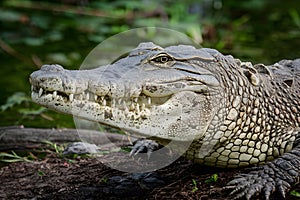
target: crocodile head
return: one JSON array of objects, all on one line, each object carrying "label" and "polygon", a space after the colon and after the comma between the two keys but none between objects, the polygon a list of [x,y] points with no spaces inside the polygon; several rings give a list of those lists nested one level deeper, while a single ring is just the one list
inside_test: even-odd
[{"label": "crocodile head", "polygon": [[58,65],[45,65],[38,71],[32,73],[30,77],[32,88],[32,97],[33,101],[54,110],[115,127],[117,127],[134,134],[150,137],[170,140],[189,141],[203,137],[211,121],[220,108],[220,102],[223,97],[222,84],[218,76],[214,54],[219,53],[211,49],[197,49],[191,46],[182,45],[163,48],[152,43],[141,43],[138,47],[129,52],[128,56],[120,59],[111,64],[88,70],[67,70]]}]

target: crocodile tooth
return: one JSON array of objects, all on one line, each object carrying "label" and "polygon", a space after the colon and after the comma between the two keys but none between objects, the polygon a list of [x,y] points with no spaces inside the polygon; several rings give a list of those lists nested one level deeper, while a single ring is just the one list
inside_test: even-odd
[{"label": "crocodile tooth", "polygon": [[125,117],[129,117],[130,116],[130,112],[127,110],[124,111]]},{"label": "crocodile tooth", "polygon": [[141,116],[140,117],[140,113],[136,113],[138,114],[134,115],[134,120],[138,120]]},{"label": "crocodile tooth", "polygon": [[107,105],[106,99],[103,99],[102,103],[104,107],[105,106]]},{"label": "crocodile tooth", "polygon": [[56,98],[57,96],[57,91],[53,91],[53,98]]},{"label": "crocodile tooth", "polygon": [[[91,100],[95,100],[95,96],[94,93],[90,93],[90,96]],[[88,100],[89,100],[89,99],[88,98]]]},{"label": "crocodile tooth", "polygon": [[86,92],[86,100],[89,100],[89,92]]},{"label": "crocodile tooth", "polygon": [[115,107],[116,103],[116,100],[113,98],[111,102],[111,107]]},{"label": "crocodile tooth", "polygon": [[74,98],[74,94],[70,94],[69,96],[70,102],[73,102]]},{"label": "crocodile tooth", "polygon": [[95,93],[94,96],[94,100],[97,101],[98,97]]},{"label": "crocodile tooth", "polygon": [[41,97],[43,92],[43,89],[41,88],[40,87],[38,96]]},{"label": "crocodile tooth", "polygon": [[123,102],[123,105],[125,116],[128,116],[129,112],[129,110],[126,104],[126,102]]},{"label": "crocodile tooth", "polygon": [[130,107],[132,103],[131,101],[123,101],[125,102],[127,107],[130,108]]},{"label": "crocodile tooth", "polygon": [[123,103],[123,108],[126,109],[127,107],[125,100]]},{"label": "crocodile tooth", "polygon": [[147,119],[147,113],[144,109],[142,112],[141,110],[140,116],[141,118],[146,119]]},{"label": "crocodile tooth", "polygon": [[141,110],[144,110],[146,106],[144,105],[146,104],[142,103]]},{"label": "crocodile tooth", "polygon": [[147,100],[148,104],[151,104],[152,102],[152,101],[151,97],[148,97]]},{"label": "crocodile tooth", "polygon": [[34,89],[34,86],[31,86],[31,91],[35,90]]},{"label": "crocodile tooth", "polygon": [[137,103],[138,99],[138,97],[136,97],[132,100],[136,103]]},{"label": "crocodile tooth", "polygon": [[79,94],[78,100],[82,100],[81,101],[83,100],[83,95],[81,94]]},{"label": "crocodile tooth", "polygon": [[121,105],[122,101],[121,97],[119,100],[118,98],[118,104]]},{"label": "crocodile tooth", "polygon": [[104,99],[104,96],[100,96],[100,98],[103,102]]},{"label": "crocodile tooth", "polygon": [[131,103],[130,108],[130,110],[135,110],[135,106],[134,103]]},{"label": "crocodile tooth", "polygon": [[136,109],[137,114],[141,113],[140,112],[140,106],[137,102]]}]

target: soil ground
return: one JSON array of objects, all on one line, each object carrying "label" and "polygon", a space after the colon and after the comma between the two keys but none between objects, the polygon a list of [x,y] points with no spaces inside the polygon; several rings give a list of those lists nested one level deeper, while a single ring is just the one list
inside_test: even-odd
[{"label": "soil ground", "polygon": [[[233,169],[229,170],[212,168],[198,165],[181,158],[172,164],[156,171],[142,174],[130,174],[113,169],[104,164],[102,164],[103,160],[118,160],[120,164],[129,160],[124,157],[123,153],[112,153],[99,157],[78,157],[74,159],[64,158],[56,154],[51,154],[42,160],[33,162],[26,162],[12,163],[0,169],[1,184],[0,185],[0,199],[37,199],[41,200],[54,199],[68,200],[75,199],[77,200],[90,199],[185,199],[189,200],[194,199],[233,199],[229,197],[230,191],[223,187],[239,173],[246,173],[246,169]],[[207,183],[207,180],[214,174],[218,174],[218,178],[215,182]],[[283,199],[279,194],[274,194],[271,199]],[[286,199],[290,200],[298,198],[289,194]],[[300,184],[292,189],[300,192]],[[137,161],[128,161],[135,165]]]}]

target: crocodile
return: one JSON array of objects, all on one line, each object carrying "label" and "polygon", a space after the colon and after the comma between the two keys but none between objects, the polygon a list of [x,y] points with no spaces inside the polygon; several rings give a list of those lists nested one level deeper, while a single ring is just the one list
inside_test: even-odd
[{"label": "crocodile", "polygon": [[207,48],[197,48],[187,45],[168,46],[164,48],[148,41],[140,44],[126,55],[110,64],[93,69],[83,70],[68,70],[57,64],[45,65],[39,70],[32,73],[29,79],[32,86],[32,101],[54,110],[122,129],[133,134],[153,139],[160,144],[165,145],[172,140],[181,143],[191,142],[188,149],[183,153],[179,145],[177,151],[196,163],[223,168],[253,167],[249,174],[240,174],[228,183],[227,187],[232,189],[231,195],[240,198],[250,199],[260,194],[269,200],[271,193],[278,192],[283,196],[295,185],[299,183],[300,173],[300,59],[290,60],[283,60],[271,65],[258,64],[254,65],[250,62],[244,62],[229,55],[224,55],[216,50]]}]

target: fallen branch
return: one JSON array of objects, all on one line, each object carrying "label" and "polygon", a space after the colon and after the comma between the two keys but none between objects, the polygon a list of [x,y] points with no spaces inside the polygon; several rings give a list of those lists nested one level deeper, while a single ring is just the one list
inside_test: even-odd
[{"label": "fallen branch", "polygon": [[54,143],[70,143],[79,141],[83,141],[95,144],[99,146],[103,145],[104,146],[111,145],[121,146],[130,145],[132,140],[136,140],[133,138],[129,138],[128,136],[119,134],[108,133],[90,130],[64,129],[52,129],[30,128],[25,128],[22,126],[13,126],[9,127],[0,127],[0,151],[11,149],[19,148],[31,148],[38,147],[47,140]]}]

